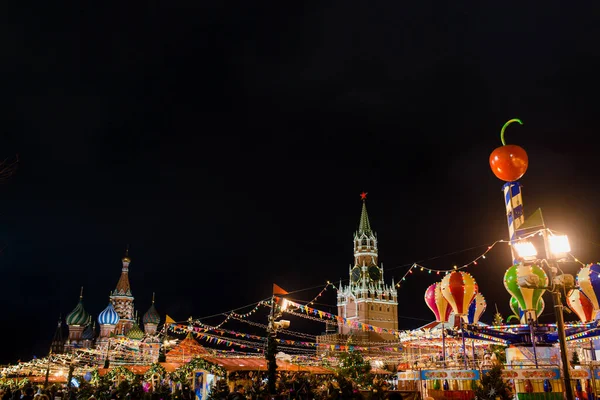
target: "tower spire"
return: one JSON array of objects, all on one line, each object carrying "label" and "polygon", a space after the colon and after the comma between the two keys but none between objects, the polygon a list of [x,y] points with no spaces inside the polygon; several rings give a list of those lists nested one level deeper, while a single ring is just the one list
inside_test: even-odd
[{"label": "tower spire", "polygon": [[358,230],[359,235],[364,233],[368,235],[372,233],[372,232],[368,215],[366,207],[366,199],[367,193],[363,192],[360,194],[363,205],[362,203],[362,208],[359,226],[359,232]]},{"label": "tower spire", "polygon": [[152,297],[152,304],[156,303],[155,302],[155,292],[153,292]]},{"label": "tower spire", "polygon": [[83,298],[83,285],[80,290],[80,300],[84,299]]}]

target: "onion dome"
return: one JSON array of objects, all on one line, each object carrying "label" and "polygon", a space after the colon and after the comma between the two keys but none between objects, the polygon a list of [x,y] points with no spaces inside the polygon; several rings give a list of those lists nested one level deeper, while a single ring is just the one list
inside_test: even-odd
[{"label": "onion dome", "polygon": [[160,322],[160,316],[155,308],[154,303],[154,293],[151,307],[148,310],[144,315],[142,319],[144,325],[147,324],[153,324],[158,325]]},{"label": "onion dome", "polygon": [[82,339],[87,340],[93,340],[95,337],[95,323],[94,325],[90,324],[88,324],[86,328],[84,330],[82,334]]},{"label": "onion dome", "polygon": [[130,339],[135,340],[140,340],[144,338],[145,334],[141,329],[137,323],[134,323],[133,327],[130,329],[126,336]]},{"label": "onion dome", "polygon": [[125,263],[130,263],[131,261],[131,260],[128,254],[128,247],[130,246],[127,246],[126,252],[124,257],[122,258],[122,262]]},{"label": "onion dome", "polygon": [[83,287],[81,290],[80,299],[77,305],[73,311],[67,315],[66,321],[67,325],[72,326],[83,326],[87,325],[90,321],[91,317],[84,308],[82,300]]},{"label": "onion dome", "polygon": [[120,319],[111,302],[109,302],[109,305],[99,314],[98,321],[100,325],[116,325],[119,321]]}]

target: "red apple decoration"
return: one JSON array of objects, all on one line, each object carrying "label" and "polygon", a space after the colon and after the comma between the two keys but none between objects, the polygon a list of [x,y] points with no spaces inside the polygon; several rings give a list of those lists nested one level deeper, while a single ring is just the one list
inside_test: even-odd
[{"label": "red apple decoration", "polygon": [[522,125],[522,122],[518,119],[511,119],[503,125],[501,132],[501,141],[503,146],[497,148],[490,154],[489,163],[493,173],[501,180],[508,182],[512,182],[521,178],[525,173],[528,167],[528,158],[527,154],[523,148],[517,145],[506,145],[504,138],[504,132],[507,126],[513,122],[517,122]]}]

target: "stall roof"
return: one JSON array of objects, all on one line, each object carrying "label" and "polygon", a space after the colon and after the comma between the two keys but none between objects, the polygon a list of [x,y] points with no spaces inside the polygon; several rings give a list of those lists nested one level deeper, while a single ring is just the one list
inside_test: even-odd
[{"label": "stall roof", "polygon": [[[123,365],[123,367],[131,371],[137,375],[143,375],[150,367],[150,365]],[[160,365],[165,368],[168,373],[173,372],[183,364],[179,363],[173,363],[161,362]],[[99,368],[98,371],[99,375],[102,376],[112,369],[112,368]]]},{"label": "stall roof", "polygon": [[[228,372],[241,371],[267,371],[267,364],[265,359],[256,357],[238,358],[202,357],[209,362],[221,366]],[[277,360],[278,369],[282,371],[291,371],[308,372],[314,374],[333,374],[333,371],[325,367],[313,366],[305,366],[293,364],[282,360]]]},{"label": "stall roof", "polygon": [[[244,371],[267,371],[267,364],[265,358],[253,357],[241,357],[237,358],[217,357],[201,357],[208,362],[223,367],[227,372]],[[277,360],[277,366],[280,371],[288,371],[307,372],[313,374],[331,374],[335,373],[331,369],[319,366],[306,366],[294,364],[281,360]],[[150,367],[150,365],[127,365],[123,366],[137,375],[143,375]],[[180,363],[164,363],[159,363],[164,367],[167,372],[172,372],[184,364]],[[98,371],[100,376],[105,375],[111,369],[99,368]]]},{"label": "stall roof", "polygon": [[394,374],[394,373],[388,370],[377,368],[372,368],[370,372],[373,374],[382,375],[389,375]]}]

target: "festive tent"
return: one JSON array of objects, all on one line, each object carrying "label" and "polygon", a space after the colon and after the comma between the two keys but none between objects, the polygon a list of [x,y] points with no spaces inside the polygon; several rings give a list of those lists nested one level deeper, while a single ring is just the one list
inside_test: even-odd
[{"label": "festive tent", "polygon": [[186,337],[186,338],[179,343],[166,354],[166,363],[183,363],[188,362],[194,358],[200,356],[209,355],[210,353],[207,349],[200,344],[195,339],[190,332]]}]

